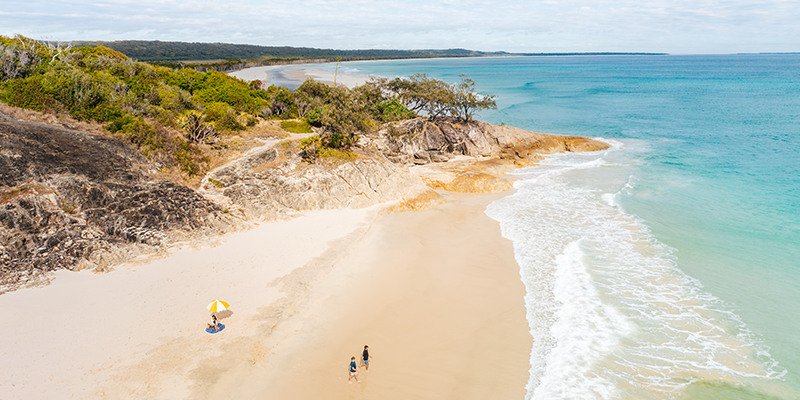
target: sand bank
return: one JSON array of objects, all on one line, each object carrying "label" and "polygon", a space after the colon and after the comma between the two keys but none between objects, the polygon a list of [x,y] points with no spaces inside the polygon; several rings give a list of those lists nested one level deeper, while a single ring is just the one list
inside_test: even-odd
[{"label": "sand bank", "polygon": [[272,66],[265,66],[249,68],[244,69],[228,73],[228,75],[242,79],[246,81],[250,81],[258,79],[266,83],[270,81],[271,77],[269,73],[271,71],[279,68],[283,68],[285,66],[277,65]]},{"label": "sand bank", "polygon": [[[350,88],[360,85],[368,81],[370,77],[362,75],[345,74],[340,71],[337,73],[318,68],[319,64],[305,64],[307,65],[287,66],[283,65],[255,67],[228,73],[230,75],[248,81],[259,79],[267,85],[287,82],[296,83],[295,87],[310,78],[333,85],[335,79],[337,84],[345,85]],[[271,71],[276,73],[270,74]]]},{"label": "sand bank", "polygon": [[341,68],[337,73],[317,68],[312,65],[307,66],[286,68],[283,72],[284,76],[288,77],[301,83],[310,78],[333,85],[335,79],[336,83],[340,85],[344,85],[350,88],[361,85],[368,81],[370,78],[369,76],[348,74],[342,73]]},{"label": "sand bank", "polygon": [[[61,272],[48,287],[22,290],[0,296],[6,323],[0,370],[0,398],[197,399],[318,398],[445,399],[524,398],[531,345],[523,302],[524,292],[510,242],[500,236],[498,224],[483,213],[487,204],[498,196],[446,195],[448,202],[427,211],[387,215],[376,220],[376,209],[316,212],[290,221],[265,224],[251,231],[228,236],[217,247],[183,251],[154,262],[101,275]],[[226,330],[214,336],[203,332],[208,316],[204,305],[217,296],[232,302],[232,312],[222,314]],[[364,344],[369,344],[374,358],[368,375],[362,370],[360,384],[347,385],[347,364],[351,355],[358,356]]]}]

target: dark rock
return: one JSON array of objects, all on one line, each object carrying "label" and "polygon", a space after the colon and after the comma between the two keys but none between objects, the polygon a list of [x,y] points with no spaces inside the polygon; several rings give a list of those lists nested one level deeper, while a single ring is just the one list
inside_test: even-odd
[{"label": "dark rock", "polygon": [[151,168],[143,157],[134,149],[118,140],[54,125],[17,121],[4,114],[0,120],[0,293],[12,289],[26,277],[25,282],[34,282],[41,274],[60,269],[76,270],[117,263],[143,252],[153,251],[167,243],[169,238],[190,236],[195,230],[221,229],[222,225],[214,226],[213,221],[219,221],[220,208],[193,190],[169,181],[155,179],[148,174]]}]

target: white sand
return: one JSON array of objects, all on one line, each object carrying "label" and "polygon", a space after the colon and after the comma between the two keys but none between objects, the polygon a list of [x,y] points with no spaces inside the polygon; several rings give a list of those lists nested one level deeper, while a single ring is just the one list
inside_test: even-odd
[{"label": "white sand", "polygon": [[[51,285],[41,288],[19,290],[0,296],[0,307],[3,311],[2,346],[0,350],[0,399],[141,398],[191,398],[193,372],[206,360],[218,356],[221,349],[255,332],[265,319],[259,314],[287,294],[272,282],[305,265],[325,252],[331,242],[366,229],[375,217],[375,209],[315,212],[289,221],[264,224],[250,231],[229,235],[219,246],[197,250],[180,250],[170,257],[132,268],[121,267],[104,275],[59,271]],[[216,335],[208,335],[203,329],[210,320],[206,305],[217,297],[231,302],[231,312],[220,314],[227,329]],[[152,368],[163,369],[163,373],[153,373]]]},{"label": "white sand", "polygon": [[[316,283],[304,301],[296,303],[292,317],[285,320],[260,342],[271,351],[256,363],[220,371],[198,394],[198,398],[325,400],[368,399],[398,400],[413,399],[523,399],[527,381],[532,340],[526,319],[523,298],[525,293],[510,241],[501,237],[498,223],[485,215],[484,210],[490,202],[504,195],[461,195],[444,193],[448,201],[429,210],[383,216],[333,267],[325,279]],[[369,374],[363,367],[360,371],[361,384],[347,385],[347,365],[351,356],[359,357],[364,344],[369,344],[373,358]]]},{"label": "white sand", "polygon": [[367,82],[370,78],[369,76],[348,74],[342,73],[341,68],[337,73],[317,68],[312,65],[309,65],[304,67],[287,69],[284,74],[284,76],[288,76],[297,81],[302,82],[309,78],[311,78],[332,85],[335,79],[336,85],[344,85],[350,88],[361,85]]},{"label": "white sand", "polygon": [[248,81],[258,79],[270,86],[272,77],[268,72],[278,69],[286,68],[280,72],[284,78],[295,81],[299,84],[310,78],[332,85],[335,79],[336,85],[344,85],[350,88],[361,85],[369,80],[370,76],[348,74],[342,73],[341,70],[336,73],[318,68],[319,64],[303,64],[290,66],[282,65],[255,67],[229,73],[229,75]]},{"label": "white sand", "polygon": [[[504,195],[460,195],[445,193],[448,202],[426,211],[394,214],[377,218],[377,208],[315,212],[287,222],[267,223],[249,231],[231,235],[214,248],[177,250],[172,256],[134,267],[121,267],[107,274],[58,272],[53,283],[43,288],[25,289],[0,296],[4,319],[0,357],[0,399],[352,399],[523,399],[532,342],[525,317],[524,291],[510,241],[501,237],[498,223],[485,216],[486,204]],[[364,344],[370,344],[374,358],[368,375],[361,369],[361,384],[348,385],[346,368],[350,356],[359,356]],[[231,302],[231,312],[220,313],[225,330],[212,336],[203,331],[210,318],[205,305],[217,297]]]},{"label": "white sand", "polygon": [[247,81],[252,81],[257,79],[262,81],[266,83],[271,79],[269,72],[275,69],[285,67],[280,65],[275,65],[271,66],[265,66],[249,68],[233,72],[228,73],[228,75]]}]

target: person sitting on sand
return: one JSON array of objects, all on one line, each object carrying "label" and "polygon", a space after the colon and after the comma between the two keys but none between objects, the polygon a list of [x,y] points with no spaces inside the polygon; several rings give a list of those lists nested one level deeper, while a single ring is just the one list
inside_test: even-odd
[{"label": "person sitting on sand", "polygon": [[366,345],[365,344],[364,349],[362,354],[362,358],[360,366],[365,366],[365,369],[367,373],[369,369],[369,362],[370,356],[368,350],[368,346]]},{"label": "person sitting on sand", "polygon": [[208,325],[209,329],[213,327],[216,331],[220,331],[220,326],[219,328],[218,323],[216,315],[212,314],[212,322],[209,324]]},{"label": "person sitting on sand", "polygon": [[355,356],[352,356],[351,359],[349,368],[350,374],[348,381],[349,384],[352,384],[351,380],[354,376],[356,379],[357,383],[361,383],[358,379],[358,374],[357,369],[356,360]]}]

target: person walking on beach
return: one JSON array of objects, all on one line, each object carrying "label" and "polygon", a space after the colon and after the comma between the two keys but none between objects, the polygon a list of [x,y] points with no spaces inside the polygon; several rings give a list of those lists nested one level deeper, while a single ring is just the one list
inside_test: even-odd
[{"label": "person walking on beach", "polygon": [[351,380],[354,376],[358,384],[359,383],[361,382],[358,380],[358,374],[357,369],[356,360],[355,356],[352,356],[351,359],[349,367],[349,373],[350,375],[348,379],[348,384],[352,384]]},{"label": "person walking on beach", "polygon": [[369,361],[370,357],[368,349],[368,345],[365,345],[364,348],[362,355],[362,358],[360,366],[365,366],[365,369],[367,373],[369,369]]}]

